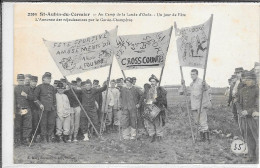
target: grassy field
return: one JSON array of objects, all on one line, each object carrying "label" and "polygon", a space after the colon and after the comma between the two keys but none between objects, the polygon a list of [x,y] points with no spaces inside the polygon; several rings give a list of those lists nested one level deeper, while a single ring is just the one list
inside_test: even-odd
[{"label": "grassy field", "polygon": [[[188,163],[204,163],[213,164],[217,163],[226,164],[230,164],[245,163],[245,158],[241,155],[236,155],[231,152],[230,147],[233,136],[235,135],[239,136],[238,126],[232,121],[232,114],[230,108],[226,106],[226,100],[224,96],[213,96],[213,108],[208,111],[208,118],[209,128],[211,132],[211,143],[203,142],[192,143],[191,133],[189,125],[187,112],[185,111],[184,96],[179,96],[171,92],[168,96],[169,110],[167,113],[167,122],[165,128],[165,136],[162,142],[158,142],[150,143],[150,139],[144,135],[141,135],[140,139],[135,141],[120,141],[118,137],[118,133],[105,134],[103,142],[99,139],[95,138],[87,142],[80,141],[76,143],[51,143],[47,144],[35,143],[29,148],[25,146],[19,146],[14,149],[14,159],[15,163],[173,163],[177,164]],[[213,134],[211,130],[221,130],[223,134]],[[228,138],[225,136],[230,133],[233,134]]]}]

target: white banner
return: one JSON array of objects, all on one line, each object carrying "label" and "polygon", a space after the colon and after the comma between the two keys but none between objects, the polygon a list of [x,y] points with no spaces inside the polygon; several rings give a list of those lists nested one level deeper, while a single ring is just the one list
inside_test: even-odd
[{"label": "white banner", "polygon": [[205,68],[206,59],[208,52],[208,47],[207,49],[208,44],[209,34],[210,29],[211,19],[200,25],[189,27],[178,29],[175,26],[175,32],[177,36],[181,36],[177,39],[177,48],[180,66],[184,66],[201,68]]},{"label": "white banner", "polygon": [[171,28],[164,31],[153,33],[148,34],[132,35],[118,36],[114,45],[115,45],[115,55],[118,61],[121,70],[136,69],[159,67],[160,67],[164,66],[169,45],[171,36],[172,28]]},{"label": "white banner", "polygon": [[61,72],[64,76],[76,74],[84,72],[93,69],[104,67],[112,64],[113,56],[113,49],[111,43],[112,39],[114,42],[117,35],[117,28],[110,31],[106,31],[105,33],[89,37],[83,39],[79,39],[71,41],[63,42],[55,42],[44,40],[44,42],[56,64]]}]

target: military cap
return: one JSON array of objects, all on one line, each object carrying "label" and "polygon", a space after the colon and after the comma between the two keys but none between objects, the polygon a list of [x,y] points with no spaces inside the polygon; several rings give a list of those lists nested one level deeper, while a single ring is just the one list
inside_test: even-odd
[{"label": "military cap", "polygon": [[131,83],[133,83],[133,79],[131,77],[127,77],[125,80],[125,82],[128,81]]},{"label": "military cap", "polygon": [[57,84],[61,81],[58,80],[54,80],[54,84]]},{"label": "military cap", "polygon": [[24,74],[18,74],[17,77],[17,79],[25,79],[25,78]]},{"label": "military cap", "polygon": [[109,82],[113,82],[116,83],[116,81],[117,80],[113,79]]},{"label": "military cap", "polygon": [[89,79],[87,79],[86,82],[86,84],[92,84],[91,80]]},{"label": "military cap", "polygon": [[62,82],[59,82],[57,85],[57,89],[65,89],[65,87]]},{"label": "military cap", "polygon": [[31,79],[32,75],[30,74],[26,74],[24,75],[26,79],[27,77]]},{"label": "military cap", "polygon": [[94,79],[93,82],[93,83],[98,84],[99,84],[99,80]]},{"label": "military cap", "polygon": [[82,81],[84,82],[81,82],[81,86],[82,86],[86,85],[86,81]]},{"label": "military cap", "polygon": [[81,78],[77,77],[76,80],[77,82],[81,82],[82,81]]},{"label": "military cap", "polygon": [[236,78],[236,75],[232,75],[231,78],[232,79]]},{"label": "military cap", "polygon": [[75,85],[76,83],[77,85],[77,81],[74,80],[70,82]]},{"label": "military cap", "polygon": [[150,78],[149,79],[150,83],[152,79],[153,79],[158,82],[159,82],[159,81],[156,76],[152,74]]},{"label": "military cap", "polygon": [[61,78],[60,81],[61,82],[65,83],[66,81],[66,79],[65,78]]},{"label": "military cap", "polygon": [[38,82],[38,77],[36,76],[31,76],[31,80],[37,82]]},{"label": "military cap", "polygon": [[239,68],[235,68],[235,73],[238,73],[243,72],[244,69],[241,67],[237,67]]},{"label": "military cap", "polygon": [[256,79],[256,77],[255,73],[250,71],[246,71],[246,72],[242,74],[242,78],[247,79]]},{"label": "military cap", "polygon": [[136,77],[132,77],[133,80],[136,80]]},{"label": "military cap", "polygon": [[46,73],[43,75],[43,78],[46,77],[52,78],[51,77],[52,74],[49,72],[44,72]]}]

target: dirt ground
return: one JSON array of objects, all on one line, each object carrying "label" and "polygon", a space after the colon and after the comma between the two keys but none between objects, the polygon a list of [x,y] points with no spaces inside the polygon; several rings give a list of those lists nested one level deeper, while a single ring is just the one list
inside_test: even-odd
[{"label": "dirt ground", "polygon": [[[243,155],[236,155],[231,152],[230,146],[234,135],[239,136],[238,126],[232,121],[232,114],[230,108],[226,106],[226,101],[224,96],[213,96],[213,108],[208,111],[208,121],[211,133],[210,136],[212,142],[202,142],[192,143],[191,132],[189,125],[187,113],[183,101],[183,97],[173,96],[169,99],[174,101],[169,109],[170,110],[167,114],[167,122],[165,128],[165,136],[162,142],[158,142],[150,143],[150,138],[144,135],[140,135],[140,139],[132,141],[120,141],[118,133],[105,134],[103,135],[104,141],[94,137],[87,142],[80,141],[76,143],[51,143],[45,144],[37,143],[33,144],[30,148],[25,146],[14,147],[14,162],[17,163],[99,163],[173,163],[177,164],[202,163],[212,164],[216,163],[223,164],[240,164],[245,163],[245,159]],[[223,131],[219,134],[213,134],[213,130]],[[230,133],[232,134],[229,138],[225,137]]]}]

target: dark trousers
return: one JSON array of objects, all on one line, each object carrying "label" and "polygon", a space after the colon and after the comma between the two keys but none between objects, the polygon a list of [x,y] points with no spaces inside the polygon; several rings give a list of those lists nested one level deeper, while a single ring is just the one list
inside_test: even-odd
[{"label": "dark trousers", "polygon": [[56,117],[56,112],[52,110],[53,111],[43,111],[43,112],[40,124],[41,130],[40,128],[41,132],[41,136],[43,137],[47,135],[50,137],[53,136],[54,132]]},{"label": "dark trousers", "polygon": [[[95,108],[84,107],[84,108],[88,115],[91,121],[94,125],[98,132],[100,131],[99,119],[98,118],[97,109]],[[88,132],[88,126],[89,122],[84,111],[81,111],[80,126],[81,129],[84,135],[85,134]]]},{"label": "dark trousers", "polygon": [[[41,113],[41,111],[37,109],[32,109],[32,133],[34,134],[37,127],[37,123],[38,124]],[[39,135],[40,133],[40,126],[39,124],[36,135]]]},{"label": "dark trousers", "polygon": [[14,132],[15,136],[14,134],[15,139],[19,139],[21,140],[25,138],[29,138],[31,136],[32,128],[32,118],[31,111],[30,109],[26,109],[28,110],[28,113],[24,115],[21,115],[17,113],[15,114],[14,125],[15,125],[14,130],[15,128]]},{"label": "dark trousers", "polygon": [[237,122],[238,120],[238,116],[236,103],[232,103],[232,112],[234,116],[234,118]]}]

